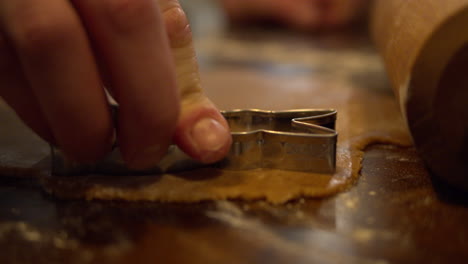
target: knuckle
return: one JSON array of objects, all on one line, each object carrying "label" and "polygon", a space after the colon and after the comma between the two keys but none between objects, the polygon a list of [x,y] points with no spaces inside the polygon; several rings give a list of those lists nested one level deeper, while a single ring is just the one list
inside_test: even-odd
[{"label": "knuckle", "polygon": [[176,47],[186,45],[184,44],[190,43],[192,39],[192,35],[188,19],[185,13],[181,7],[176,1],[172,1],[173,3],[168,6],[163,12],[164,20],[166,28],[167,33],[172,47]]},{"label": "knuckle", "polygon": [[143,28],[153,25],[156,18],[157,11],[156,6],[153,0],[105,0],[104,7],[107,14],[112,24],[117,30],[125,33],[137,31]]},{"label": "knuckle", "polygon": [[51,17],[48,18],[43,17],[39,18],[31,18],[18,21],[14,25],[14,32],[13,34],[18,48],[30,55],[39,55],[44,53],[44,51],[56,49],[73,40],[73,37],[77,30],[77,29],[70,19],[53,18]]}]

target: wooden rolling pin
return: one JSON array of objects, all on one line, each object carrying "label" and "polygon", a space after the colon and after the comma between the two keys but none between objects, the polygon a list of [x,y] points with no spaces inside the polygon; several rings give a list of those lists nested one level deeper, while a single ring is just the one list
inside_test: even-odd
[{"label": "wooden rolling pin", "polygon": [[371,28],[375,40],[384,60],[396,96],[399,101],[402,113],[406,120],[415,145],[433,174],[460,188],[468,190],[468,0],[376,0],[373,7]]}]

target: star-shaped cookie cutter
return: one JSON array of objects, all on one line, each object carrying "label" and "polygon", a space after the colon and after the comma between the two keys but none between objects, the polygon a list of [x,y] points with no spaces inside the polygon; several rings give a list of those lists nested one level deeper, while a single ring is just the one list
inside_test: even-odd
[{"label": "star-shaped cookie cutter", "polygon": [[281,111],[270,111],[251,109],[249,110],[236,110],[222,112],[228,122],[232,133],[233,143],[226,159],[221,163],[223,168],[235,170],[243,170],[259,168],[265,168],[322,173],[334,173],[336,165],[336,151],[337,133],[334,128],[337,116],[337,111],[333,109],[304,109]]},{"label": "star-shaped cookie cutter", "polygon": [[[233,143],[227,157],[219,163],[208,165],[227,170],[249,170],[263,168],[320,173],[334,173],[336,165],[336,147],[338,134],[335,130],[337,111],[333,109],[304,109],[280,111],[270,111],[254,109],[222,111],[231,129]],[[169,148],[168,153],[156,167],[142,171],[135,171],[126,167],[117,146],[104,160],[94,164],[81,164],[68,160],[58,148],[51,146],[52,168],[52,174],[69,176],[73,175],[92,174],[125,175],[165,173],[198,168],[208,166],[199,163],[189,158],[174,145]]]}]

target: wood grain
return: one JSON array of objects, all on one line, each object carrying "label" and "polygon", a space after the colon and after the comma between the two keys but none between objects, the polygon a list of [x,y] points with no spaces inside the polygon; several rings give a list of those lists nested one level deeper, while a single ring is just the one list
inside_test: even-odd
[{"label": "wood grain", "polygon": [[468,0],[451,0],[447,1],[429,0],[380,0],[375,2],[372,20],[372,30],[375,40],[383,58],[395,92],[415,143],[430,169],[437,175],[457,186],[468,190],[468,156],[464,150],[468,141],[468,111],[464,107],[468,98],[468,79],[467,75],[468,61]]}]

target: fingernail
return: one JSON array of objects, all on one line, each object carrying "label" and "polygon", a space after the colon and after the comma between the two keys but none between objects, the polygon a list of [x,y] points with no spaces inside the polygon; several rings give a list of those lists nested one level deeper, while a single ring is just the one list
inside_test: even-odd
[{"label": "fingernail", "polygon": [[147,169],[151,167],[156,166],[163,154],[163,153],[162,149],[160,145],[154,145],[144,149],[144,150],[139,152],[135,154],[131,160],[129,165],[134,169]]},{"label": "fingernail", "polygon": [[191,134],[192,141],[199,153],[203,156],[208,156],[212,153],[221,150],[229,139],[230,135],[228,130],[220,123],[216,120],[211,118],[204,118],[197,122],[192,129]]}]

